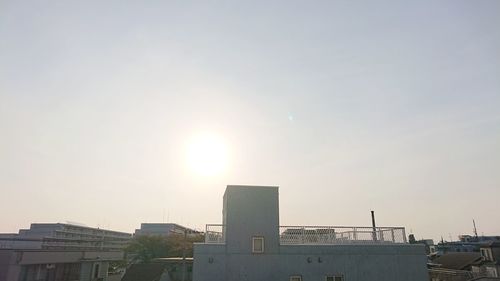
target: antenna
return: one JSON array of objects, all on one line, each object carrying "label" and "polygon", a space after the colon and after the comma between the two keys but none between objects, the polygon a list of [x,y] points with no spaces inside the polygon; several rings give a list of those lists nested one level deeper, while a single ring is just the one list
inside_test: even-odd
[{"label": "antenna", "polygon": [[474,234],[477,240],[478,237],[477,230],[474,218],[473,220]]}]

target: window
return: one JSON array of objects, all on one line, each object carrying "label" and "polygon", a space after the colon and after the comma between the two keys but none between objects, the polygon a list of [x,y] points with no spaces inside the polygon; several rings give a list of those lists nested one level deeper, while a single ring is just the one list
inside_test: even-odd
[{"label": "window", "polygon": [[94,269],[93,279],[94,278],[98,278],[99,276],[99,264],[95,264]]},{"label": "window", "polygon": [[497,270],[493,267],[486,267],[486,270],[487,276],[492,277],[498,277]]},{"label": "window", "polygon": [[488,259],[485,249],[480,249],[481,254],[484,260],[487,260]]},{"label": "window", "polygon": [[252,237],[252,253],[263,253],[264,251],[264,237]]},{"label": "window", "polygon": [[290,277],[290,281],[302,281],[302,277],[298,275],[294,275],[296,276],[292,276]]},{"label": "window", "polygon": [[492,255],[490,251],[492,250],[488,249],[484,248],[486,249],[480,249],[481,254],[487,262],[488,261],[493,261],[493,259]]},{"label": "window", "polygon": [[326,277],[326,281],[344,281],[343,275],[337,275],[333,276],[328,276]]},{"label": "window", "polygon": [[487,250],[489,260],[492,261],[494,261],[491,249],[487,249],[486,252]]}]

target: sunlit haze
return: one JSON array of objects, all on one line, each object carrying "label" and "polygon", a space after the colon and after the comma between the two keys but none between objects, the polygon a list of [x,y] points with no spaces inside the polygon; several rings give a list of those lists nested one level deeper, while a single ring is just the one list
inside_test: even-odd
[{"label": "sunlit haze", "polygon": [[187,148],[187,161],[190,168],[197,174],[205,176],[214,176],[224,172],[227,166],[228,158],[228,148],[223,139],[211,134],[203,134],[195,137],[189,141]]},{"label": "sunlit haze", "polygon": [[479,234],[499,235],[500,151],[500,0],[386,1],[0,1],[0,232],[16,232],[34,222],[74,221],[90,226],[132,232],[143,222],[173,222],[202,230],[206,223],[221,223],[223,189],[230,184],[279,185],[281,225],[371,225],[370,210],[374,210],[379,226],[403,226],[419,238],[440,238],[472,233],[472,218],[476,221]]}]

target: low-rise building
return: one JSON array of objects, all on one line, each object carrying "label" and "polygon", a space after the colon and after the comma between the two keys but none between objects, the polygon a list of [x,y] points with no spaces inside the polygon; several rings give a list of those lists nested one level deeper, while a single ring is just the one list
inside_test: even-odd
[{"label": "low-rise building", "polygon": [[225,192],[223,202],[223,225],[207,225],[204,243],[195,243],[193,281],[209,281],[213,280],[226,281],[268,281],[281,280],[300,281],[314,280],[337,281],[366,281],[370,280],[399,281],[428,281],[427,262],[424,246],[419,244],[407,244],[404,227],[382,227],[284,226],[279,226],[279,208],[278,187],[252,186],[228,186]]},{"label": "low-rise building", "polygon": [[479,252],[480,248],[484,245],[491,242],[500,242],[500,236],[478,236],[464,235],[460,235],[458,241],[442,241],[438,243],[435,247],[436,255],[438,256],[443,255],[448,253],[461,252]]},{"label": "low-rise building", "polygon": [[491,277],[500,277],[500,242],[490,242],[483,245],[480,249],[480,253],[484,261],[481,265],[475,266],[472,269],[473,272],[484,276]]},{"label": "low-rise building", "polygon": [[89,251],[67,250],[18,249],[0,249],[0,280],[5,281],[76,281],[107,281],[107,275],[109,262],[114,261],[118,261],[123,259],[123,252],[119,251]]},{"label": "low-rise building", "polygon": [[[489,242],[480,247],[480,252],[451,252],[438,257],[434,259],[429,270],[429,273],[431,281],[458,281],[481,280],[489,280],[492,278],[500,278],[500,242]],[[483,278],[481,279],[472,279],[474,278]]]},{"label": "low-rise building", "polygon": [[131,234],[114,231],[62,223],[33,223],[29,229],[21,229],[18,234],[0,235],[0,277],[0,281],[76,281],[107,281],[109,262],[122,260],[124,256],[123,249],[131,238]]},{"label": "low-rise building", "polygon": [[409,243],[412,244],[421,244],[425,246],[426,254],[429,255],[434,255],[436,251],[434,243],[435,242],[431,239],[424,239],[416,240],[414,234],[410,234],[409,237]]}]

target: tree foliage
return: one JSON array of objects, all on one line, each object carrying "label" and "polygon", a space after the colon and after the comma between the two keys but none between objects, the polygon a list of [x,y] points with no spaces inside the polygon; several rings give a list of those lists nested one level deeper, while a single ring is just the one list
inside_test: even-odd
[{"label": "tree foliage", "polygon": [[185,257],[193,257],[193,242],[200,242],[204,239],[203,235],[188,235],[186,238],[184,235],[176,234],[175,235],[163,236],[154,235],[148,236],[147,235],[134,237],[125,250],[128,256],[137,262],[147,263],[156,258],[171,257],[182,257],[185,250]]}]

